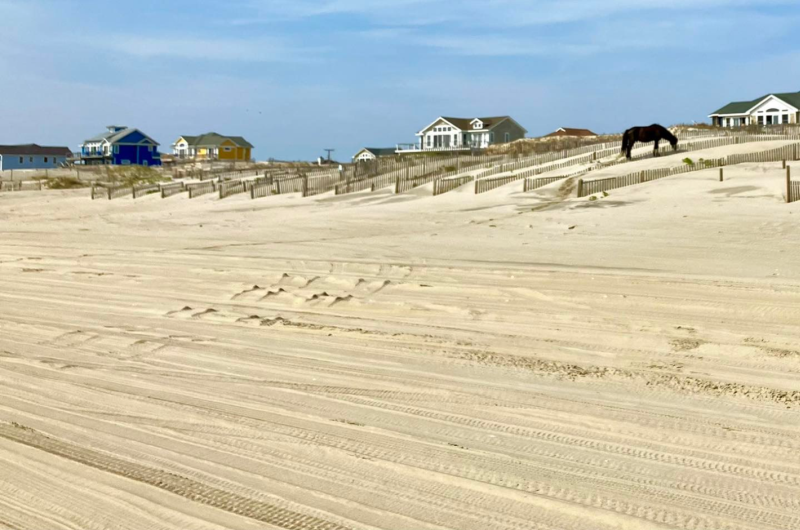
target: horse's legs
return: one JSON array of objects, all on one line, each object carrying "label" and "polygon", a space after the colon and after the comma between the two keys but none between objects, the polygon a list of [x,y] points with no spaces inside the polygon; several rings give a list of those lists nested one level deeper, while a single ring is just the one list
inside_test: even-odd
[{"label": "horse's legs", "polygon": [[626,154],[626,158],[629,160],[633,159],[632,158],[632,155],[633,143],[632,143],[628,145]]},{"label": "horse's legs", "polygon": [[654,156],[656,157],[660,156],[659,149],[659,141],[657,138],[654,143]]}]

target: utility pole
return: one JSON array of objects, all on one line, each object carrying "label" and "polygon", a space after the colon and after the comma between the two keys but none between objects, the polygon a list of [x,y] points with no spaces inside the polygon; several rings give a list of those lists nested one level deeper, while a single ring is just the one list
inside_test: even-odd
[{"label": "utility pole", "polygon": [[332,159],[331,157],[331,153],[336,151],[334,150],[336,149],[322,149],[328,153],[327,155],[327,159],[328,163],[330,163]]}]

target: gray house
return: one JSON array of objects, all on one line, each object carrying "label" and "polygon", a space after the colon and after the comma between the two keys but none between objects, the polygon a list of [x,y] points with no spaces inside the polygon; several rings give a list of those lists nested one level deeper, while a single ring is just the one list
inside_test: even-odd
[{"label": "gray house", "polygon": [[528,131],[508,115],[498,117],[466,118],[440,117],[415,135],[419,138],[417,144],[406,146],[398,146],[398,152],[417,151],[451,151],[477,149],[483,149],[495,144],[507,143],[524,138]]},{"label": "gray house", "polygon": [[29,170],[52,169],[66,163],[67,159],[72,156],[71,150],[66,147],[58,147],[40,146],[36,144],[25,144],[23,145],[12,145],[0,146],[0,171],[9,170]]}]

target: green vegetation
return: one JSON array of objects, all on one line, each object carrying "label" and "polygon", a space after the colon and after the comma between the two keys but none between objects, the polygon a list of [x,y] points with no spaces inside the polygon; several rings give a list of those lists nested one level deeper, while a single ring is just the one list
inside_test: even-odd
[{"label": "green vegetation", "polygon": [[105,168],[106,180],[111,183],[118,186],[135,186],[145,184],[154,184],[169,180],[160,173],[152,168],[141,166],[133,166],[129,167],[119,166],[108,166]]},{"label": "green vegetation", "polygon": [[694,166],[694,161],[690,158],[686,157],[688,158],[683,159],[683,163],[690,166]]},{"label": "green vegetation", "polygon": [[48,189],[76,189],[89,187],[88,183],[84,182],[77,178],[67,176],[65,177],[48,178],[46,184]]}]

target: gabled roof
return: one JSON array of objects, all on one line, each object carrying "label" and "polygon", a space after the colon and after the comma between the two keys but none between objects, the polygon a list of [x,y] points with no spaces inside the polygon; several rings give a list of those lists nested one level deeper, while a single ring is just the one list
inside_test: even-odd
[{"label": "gabled roof", "polygon": [[559,137],[566,136],[577,137],[581,137],[598,136],[590,130],[586,129],[574,128],[566,128],[562,127],[552,133],[545,136],[546,137]]},{"label": "gabled roof", "polygon": [[465,131],[473,130],[472,124],[476,119],[481,121],[483,124],[482,130],[486,131],[498,125],[511,117],[507,116],[503,116],[499,117],[491,117],[469,118],[458,118],[442,117],[446,120],[462,130]]},{"label": "gabled roof", "polygon": [[160,144],[142,132],[135,128],[126,127],[126,128],[116,131],[110,130],[104,133],[100,134],[85,141],[84,143],[89,143],[106,141],[110,144],[113,144],[121,140],[130,134],[138,131],[143,136],[157,146]]},{"label": "gabled roof", "polygon": [[14,156],[18,155],[39,156],[62,156],[69,157],[73,155],[70,149],[66,147],[60,147],[40,146],[37,144],[24,144],[22,145],[10,145],[4,146],[0,145],[0,155],[5,155]]},{"label": "gabled roof", "polygon": [[388,156],[395,156],[397,148],[372,148],[368,147],[359,151],[355,156],[359,155],[365,151],[369,152],[377,157]]},{"label": "gabled roof", "polygon": [[724,114],[745,114],[772,95],[794,107],[800,109],[800,92],[795,93],[781,93],[769,94],[755,100],[739,102],[733,102],[712,113],[711,115]]},{"label": "gabled roof", "polygon": [[[441,120],[444,120],[462,131],[480,131],[482,132],[489,131],[507,120],[510,120],[520,127],[527,134],[527,130],[509,116],[469,118],[443,117],[439,118],[421,130],[419,134],[429,129]],[[480,120],[484,126],[480,129],[475,129],[472,124],[477,120]]]},{"label": "gabled roof", "polygon": [[239,147],[252,149],[255,147],[242,137],[240,136],[225,136],[214,132],[210,132],[199,136],[192,136],[184,135],[180,137],[187,141],[188,146],[197,147],[218,147],[227,140],[231,141]]}]

